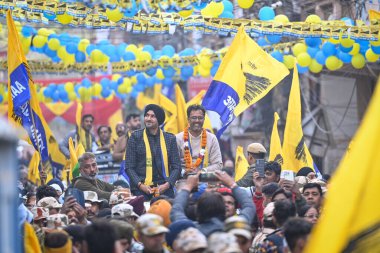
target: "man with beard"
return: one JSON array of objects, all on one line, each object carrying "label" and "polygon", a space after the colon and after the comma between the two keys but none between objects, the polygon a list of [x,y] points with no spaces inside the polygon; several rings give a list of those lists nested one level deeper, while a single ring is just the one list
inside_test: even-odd
[{"label": "man with beard", "polygon": [[86,204],[87,217],[90,221],[95,217],[97,216],[102,206],[102,201],[98,199],[96,192],[90,191],[84,191],[85,204]]},{"label": "man with beard", "polygon": [[176,135],[177,147],[180,153],[182,172],[184,174],[195,173],[200,170],[209,171],[214,171],[222,169],[222,158],[219,144],[215,135],[207,131],[203,126],[205,118],[205,109],[200,105],[190,105],[187,110],[187,114],[189,126],[185,128],[183,132],[181,132]]},{"label": "man with beard", "polygon": [[101,126],[99,126],[97,133],[98,133],[99,141],[97,142],[98,148],[97,150],[100,151],[100,150],[107,151],[113,151],[115,143],[115,140],[111,138],[112,131],[111,127],[103,125]]},{"label": "man with beard", "polygon": [[125,124],[121,122],[117,124],[115,128],[116,133],[118,137],[120,137],[126,134],[127,130]]},{"label": "man with beard", "polygon": [[133,132],[128,141],[125,163],[125,171],[130,180],[131,192],[137,196],[143,195],[146,200],[150,199],[155,195],[165,195],[169,197],[174,197],[174,192],[173,188],[180,175],[180,167],[179,156],[176,144],[176,140],[173,134],[162,131],[159,126],[163,124],[165,120],[165,111],[159,106],[154,104],[150,104],[145,107],[144,114],[144,123],[146,128]]},{"label": "man with beard", "polygon": [[96,178],[98,171],[95,155],[86,151],[78,160],[80,167],[80,176],[74,179],[73,182],[74,187],[79,189],[83,191],[92,191],[96,193],[100,199],[106,199],[106,200],[110,199],[111,193],[115,188],[115,186],[103,181]]},{"label": "man with beard", "polygon": [[137,130],[141,128],[141,123],[140,116],[141,115],[132,113],[127,116],[125,122],[126,120],[126,125],[128,129],[129,130],[125,132],[125,134],[119,137],[116,142],[115,145],[114,151],[112,155],[114,161],[117,162],[121,162],[123,159],[126,152],[126,148],[128,143],[129,137],[131,136],[132,132]]},{"label": "man with beard", "polygon": [[60,142],[59,147],[61,151],[65,156],[68,159],[70,159],[69,144],[69,140],[71,136],[75,146],[79,143],[82,143],[83,147],[84,147],[86,152],[91,152],[96,151],[97,147],[95,136],[91,133],[91,130],[93,126],[94,119],[93,115],[89,114],[87,114],[82,116],[80,129],[77,129],[72,131]]}]

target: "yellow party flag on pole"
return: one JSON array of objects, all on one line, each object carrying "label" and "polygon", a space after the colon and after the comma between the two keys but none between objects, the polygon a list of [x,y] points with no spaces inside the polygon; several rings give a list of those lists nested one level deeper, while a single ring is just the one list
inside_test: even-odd
[{"label": "yellow party flag on pole", "polygon": [[212,110],[219,114],[222,124],[222,128],[217,132],[218,138],[233,120],[249,107],[261,99],[285,77],[290,73],[285,65],[276,60],[263,50],[245,31],[243,26],[241,26],[226,54],[223,59],[219,68],[202,102],[203,106],[208,110]]},{"label": "yellow party flag on pole", "polygon": [[[116,125],[119,123],[123,123],[122,109],[119,109],[113,113],[109,118],[108,121],[108,125],[111,127],[112,131],[111,139],[113,140],[117,140],[118,137],[115,128],[116,130]],[[113,143],[113,141],[110,142]]]},{"label": "yellow party flag on pole", "polygon": [[180,132],[184,130],[187,125],[187,111],[186,113],[187,106],[181,89],[179,85],[177,83],[175,86],[175,98],[177,110],[177,123],[178,131]]},{"label": "yellow party flag on pole", "polygon": [[284,134],[284,139],[282,149],[284,162],[282,168],[285,170],[292,170],[297,173],[302,167],[309,167],[314,169],[313,162],[312,158],[308,149],[305,143],[304,138],[302,127],[301,102],[300,88],[297,67],[295,62],[293,73],[292,85],[291,87],[288,104],[288,109]]},{"label": "yellow party flag on pole", "polygon": [[29,163],[28,170],[28,180],[37,185],[38,187],[40,184],[39,168],[40,160],[40,156],[38,152],[34,152],[34,153]]},{"label": "yellow party flag on pole", "polygon": [[240,180],[247,172],[249,166],[248,162],[245,157],[243,147],[239,146],[238,145],[236,149],[235,168],[235,180],[236,182]]},{"label": "yellow party flag on pole", "polygon": [[380,138],[380,81],[378,81],[376,88],[366,113],[358,130],[353,139],[355,140],[350,146],[350,154],[343,159],[339,165],[337,170],[329,183],[329,189],[325,198],[322,215],[314,228],[304,252],[307,253],[314,253],[327,252],[331,253],[350,252],[380,252],[380,203],[378,198],[380,190],[380,170],[375,164],[380,154],[379,146]]},{"label": "yellow party flag on pole", "polygon": [[201,90],[201,91],[186,103],[186,108],[190,106],[190,105],[197,104],[201,104],[202,101],[205,94],[206,94],[206,90]]},{"label": "yellow party flag on pole", "polygon": [[280,118],[277,112],[275,112],[274,115],[274,121],[271,135],[270,146],[269,161],[275,161],[282,165],[283,164],[283,160],[281,142],[280,137],[278,131],[278,121]]},{"label": "yellow party flag on pole", "polygon": [[164,126],[164,130],[171,133],[176,134],[180,131],[178,131],[177,116],[177,109],[175,104],[168,98],[162,94],[160,94],[160,106],[162,107],[165,112],[166,116]]}]

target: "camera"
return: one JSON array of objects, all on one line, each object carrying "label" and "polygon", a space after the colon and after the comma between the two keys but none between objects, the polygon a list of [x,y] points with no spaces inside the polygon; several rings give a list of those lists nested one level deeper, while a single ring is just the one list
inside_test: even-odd
[{"label": "camera", "polygon": [[215,174],[216,173],[210,172],[204,172],[199,175],[199,181],[202,182],[215,182],[219,181],[219,180]]}]

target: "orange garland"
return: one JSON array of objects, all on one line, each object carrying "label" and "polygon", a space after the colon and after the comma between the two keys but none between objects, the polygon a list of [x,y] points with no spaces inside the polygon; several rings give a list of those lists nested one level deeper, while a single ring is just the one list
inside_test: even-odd
[{"label": "orange garland", "polygon": [[187,172],[192,170],[198,167],[202,162],[204,158],[206,146],[207,144],[207,133],[205,129],[204,128],[202,132],[201,143],[201,147],[198,158],[196,160],[194,164],[192,164],[192,159],[190,151],[189,134],[188,127],[186,127],[184,131],[184,158],[186,170]]}]

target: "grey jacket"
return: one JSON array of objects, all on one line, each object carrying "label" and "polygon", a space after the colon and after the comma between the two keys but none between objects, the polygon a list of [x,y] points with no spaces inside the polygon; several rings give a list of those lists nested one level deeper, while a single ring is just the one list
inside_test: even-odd
[{"label": "grey jacket", "polygon": [[[241,211],[239,215],[244,217],[250,225],[252,223],[254,215],[256,211],[255,206],[252,200],[249,196],[245,190],[239,187],[232,188],[232,193],[237,202],[241,205]],[[171,221],[174,222],[178,220],[185,219],[189,220],[187,216],[185,215],[185,211],[190,193],[185,190],[180,190],[175,198],[170,215]],[[196,226],[206,237],[215,232],[219,231],[223,231],[224,227],[224,221],[217,218],[213,218],[208,221],[201,224],[194,222]]]},{"label": "grey jacket", "polygon": [[[77,134],[76,130],[72,130],[66,135],[64,139],[59,143],[59,147],[60,151],[64,154],[67,159],[70,159],[69,144],[69,138],[71,137],[74,143],[78,142],[77,141]],[[91,132],[92,140],[92,149],[90,150],[86,150],[86,152],[93,152],[97,150],[97,146],[95,137]]]}]

